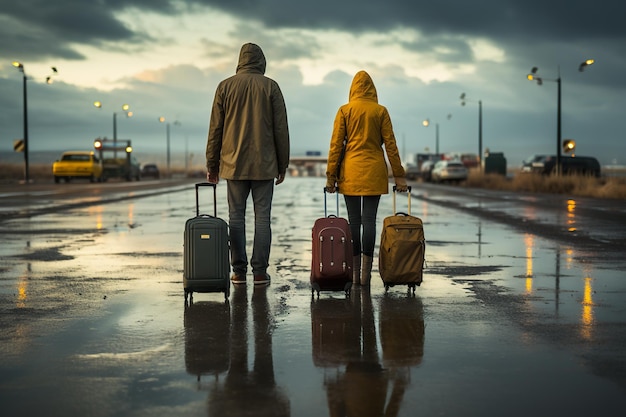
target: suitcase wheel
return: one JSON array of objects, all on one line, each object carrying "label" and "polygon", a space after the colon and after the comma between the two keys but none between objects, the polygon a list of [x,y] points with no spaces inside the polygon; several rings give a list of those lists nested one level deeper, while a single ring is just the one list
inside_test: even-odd
[{"label": "suitcase wheel", "polygon": [[315,297],[315,293],[317,293],[317,297],[319,298],[321,288],[320,288],[319,284],[316,283],[312,283],[312,287],[311,289],[312,293],[312,297],[313,299]]},{"label": "suitcase wheel", "polygon": [[347,282],[344,287],[344,290],[346,297],[349,297],[351,293],[352,282]]}]

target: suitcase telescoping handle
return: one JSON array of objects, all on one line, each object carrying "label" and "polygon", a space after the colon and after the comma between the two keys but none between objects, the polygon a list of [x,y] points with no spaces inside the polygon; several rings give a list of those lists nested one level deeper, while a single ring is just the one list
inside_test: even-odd
[{"label": "suitcase telescoping handle", "polygon": [[204,183],[196,183],[195,185],[196,199],[196,213],[198,217],[200,215],[199,200],[199,188],[205,186],[209,186],[213,187],[213,191],[214,213],[214,217],[217,217],[217,203],[216,188],[216,184],[211,183],[207,182],[202,182]]},{"label": "suitcase telescoping handle", "polygon": [[[393,211],[394,215],[399,214],[405,214],[405,213],[398,213],[396,210],[396,196],[397,190],[395,184],[393,187]],[[407,190],[408,198],[408,214],[407,212],[406,214],[411,215],[411,193],[412,187],[408,186]]]},{"label": "suitcase telescoping handle", "polygon": [[[324,188],[324,217],[328,217],[327,202],[327,192],[325,186]],[[336,216],[339,217],[339,193],[337,189],[335,193],[336,195]]]}]

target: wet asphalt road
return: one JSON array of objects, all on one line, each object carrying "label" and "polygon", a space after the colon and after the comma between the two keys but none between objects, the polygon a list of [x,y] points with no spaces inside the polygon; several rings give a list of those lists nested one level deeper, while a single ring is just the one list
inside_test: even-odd
[{"label": "wet asphalt road", "polygon": [[[504,415],[622,416],[626,399],[626,260],[626,209],[623,202],[501,193],[415,183],[411,212],[424,220],[427,243],[427,260],[424,281],[414,297],[398,286],[386,293],[376,272],[370,289],[355,288],[347,300],[342,293],[324,293],[312,299],[308,280],[311,260],[311,225],[323,212],[322,178],[289,178],[276,189],[273,216],[272,284],[268,287],[234,287],[227,302],[222,294],[194,294],[194,302],[185,306],[182,285],[182,236],[184,221],[195,214],[193,184],[188,181],[54,185],[0,186],[0,328],[0,403],[5,415],[44,416],[194,416],[198,415],[347,416],[497,416]],[[378,221],[393,212],[391,195],[382,198]],[[218,186],[218,215],[226,217],[225,188]],[[397,205],[404,211],[407,197],[401,195]]]}]

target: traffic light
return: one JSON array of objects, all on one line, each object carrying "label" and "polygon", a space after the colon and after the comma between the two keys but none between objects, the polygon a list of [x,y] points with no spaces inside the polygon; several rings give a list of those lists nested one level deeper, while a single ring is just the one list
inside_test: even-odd
[{"label": "traffic light", "polygon": [[102,149],[102,142],[99,138],[95,140],[94,141],[94,148],[97,149]]},{"label": "traffic light", "polygon": [[563,151],[566,153],[573,152],[575,149],[575,145],[576,147],[575,141],[570,139],[564,139],[563,142]]}]

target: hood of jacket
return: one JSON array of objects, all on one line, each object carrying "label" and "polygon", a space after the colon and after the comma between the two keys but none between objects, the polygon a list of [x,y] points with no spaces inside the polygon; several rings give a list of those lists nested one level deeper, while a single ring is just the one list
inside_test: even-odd
[{"label": "hood of jacket", "polygon": [[236,73],[245,72],[256,72],[264,75],[266,68],[266,60],[263,51],[258,45],[251,43],[246,43],[241,47]]},{"label": "hood of jacket", "polygon": [[[390,117],[386,108],[378,103],[377,91],[371,78],[367,72],[359,71],[353,78],[349,94],[349,102],[340,107],[336,115],[333,127],[327,165],[327,178],[331,184],[337,184],[340,192],[345,195],[380,195],[388,193],[389,183],[389,172],[385,156],[386,152],[394,177],[404,177],[404,171],[401,164]],[[345,146],[342,144],[347,138]]]},{"label": "hood of jacket", "polygon": [[356,100],[367,100],[372,101],[378,103],[377,92],[373,81],[369,75],[366,71],[359,71],[353,78],[349,93],[349,102]]}]

